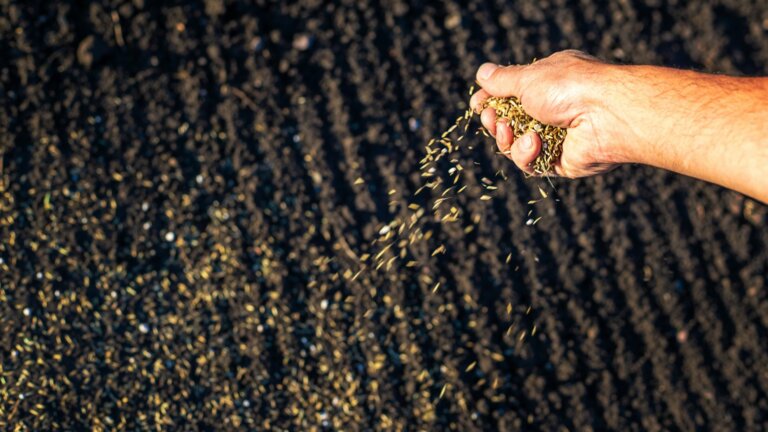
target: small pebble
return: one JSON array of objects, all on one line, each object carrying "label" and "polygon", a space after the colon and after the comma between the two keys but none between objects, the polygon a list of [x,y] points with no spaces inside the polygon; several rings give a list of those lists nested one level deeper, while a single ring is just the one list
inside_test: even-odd
[{"label": "small pebble", "polygon": [[459,14],[453,14],[448,16],[445,20],[445,27],[450,30],[451,30],[457,27],[461,24],[461,15]]},{"label": "small pebble", "polygon": [[252,51],[260,51],[263,47],[264,43],[262,38],[258,36],[250,40],[249,47]]},{"label": "small pebble", "polygon": [[408,123],[409,129],[413,132],[417,131],[421,126],[421,122],[417,119],[413,117],[409,118]]},{"label": "small pebble", "polygon": [[308,49],[313,45],[314,39],[311,35],[301,34],[294,37],[292,45],[296,50],[304,51]]}]

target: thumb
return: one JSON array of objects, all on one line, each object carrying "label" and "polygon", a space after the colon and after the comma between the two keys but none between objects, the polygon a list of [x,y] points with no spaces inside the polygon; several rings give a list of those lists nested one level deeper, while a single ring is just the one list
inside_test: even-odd
[{"label": "thumb", "polygon": [[500,66],[493,63],[485,63],[477,71],[476,78],[479,85],[486,91],[493,96],[502,97],[514,96],[520,98],[522,91],[522,83],[523,70],[526,66],[522,65]]}]

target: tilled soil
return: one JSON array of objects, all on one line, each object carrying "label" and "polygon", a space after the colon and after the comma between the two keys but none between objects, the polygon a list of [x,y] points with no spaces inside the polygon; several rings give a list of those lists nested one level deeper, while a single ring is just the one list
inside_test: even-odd
[{"label": "tilled soil", "polygon": [[[467,193],[454,203],[467,217],[457,225],[432,224],[433,238],[413,245],[408,253],[428,257],[412,268],[401,263],[349,278],[380,226],[401,212],[395,203],[429,203],[429,196],[414,197],[424,145],[466,109],[467,88],[482,61],[525,62],[563,48],[579,48],[613,61],[654,63],[740,74],[768,73],[768,3],[746,1],[480,1],[415,4],[405,1],[207,2],[172,6],[142,0],[35,4],[0,0],[0,155],[0,426],[10,430],[282,429],[400,430],[759,430],[768,427],[768,239],[766,207],[730,191],[657,170],[630,166],[593,179],[555,182],[557,197],[535,205],[539,223],[527,226],[529,204],[545,181],[524,178],[477,137],[470,184],[503,168],[510,177],[489,202]],[[442,244],[448,252],[429,257]]]}]

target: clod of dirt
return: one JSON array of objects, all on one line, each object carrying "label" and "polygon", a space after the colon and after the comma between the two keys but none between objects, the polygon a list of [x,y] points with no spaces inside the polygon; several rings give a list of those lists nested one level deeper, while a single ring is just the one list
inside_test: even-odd
[{"label": "clod of dirt", "polygon": [[445,27],[450,30],[457,28],[461,23],[461,15],[457,14],[452,14],[447,17],[445,21]]},{"label": "clod of dirt", "polygon": [[80,43],[77,50],[77,58],[80,64],[90,69],[92,65],[99,62],[108,52],[108,48],[104,41],[92,35],[90,35],[83,39]]},{"label": "clod of dirt", "polygon": [[307,51],[312,45],[315,39],[311,36],[306,34],[299,34],[294,37],[292,45],[295,49],[302,51]]},{"label": "clod of dirt", "polygon": [[222,0],[205,0],[205,11],[206,15],[214,17],[224,14],[225,10],[225,6]]}]

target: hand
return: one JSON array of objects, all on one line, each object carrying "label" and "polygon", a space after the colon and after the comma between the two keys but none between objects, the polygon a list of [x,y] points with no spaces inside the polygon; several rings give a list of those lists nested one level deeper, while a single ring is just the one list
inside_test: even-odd
[{"label": "hand", "polygon": [[[601,88],[610,77],[612,66],[579,51],[569,50],[557,53],[528,65],[516,65],[503,67],[490,63],[482,64],[477,73],[477,82],[483,88],[472,96],[470,106],[477,112],[484,100],[490,96],[504,97],[515,96],[520,100],[525,111],[534,118],[544,123],[568,129],[561,157],[554,167],[556,174],[571,178],[588,176],[608,171],[623,162],[628,162],[624,149],[618,146],[626,140],[618,140],[611,136],[610,114],[604,109],[600,99],[607,97],[605,88]],[[510,126],[503,120],[497,121],[495,111],[490,107],[481,112],[482,125],[495,137],[500,151],[514,162],[523,171],[534,174],[530,165],[540,152],[542,143],[537,133],[530,131],[515,141]]]}]

